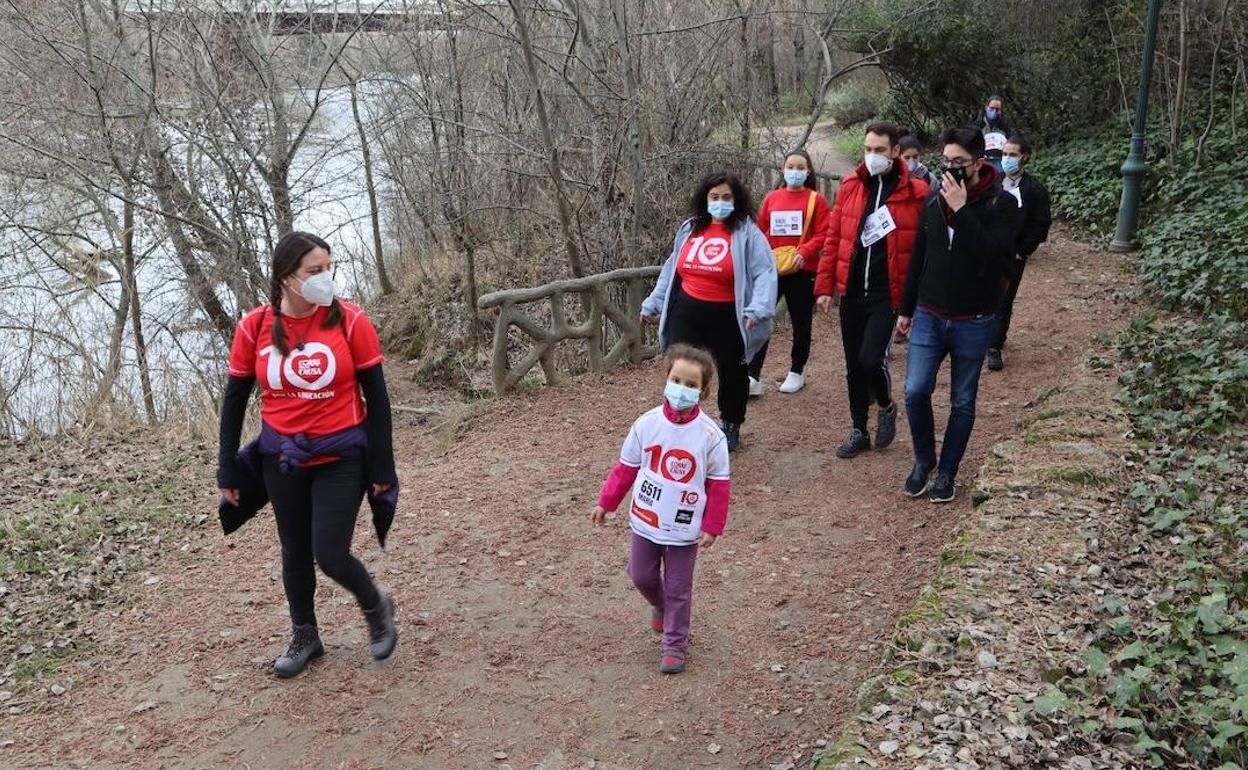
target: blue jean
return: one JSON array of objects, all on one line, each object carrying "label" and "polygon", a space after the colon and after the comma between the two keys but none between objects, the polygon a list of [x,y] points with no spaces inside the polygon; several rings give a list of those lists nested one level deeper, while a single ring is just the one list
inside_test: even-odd
[{"label": "blue jean", "polygon": [[[939,473],[955,478],[974,425],[978,384],[983,362],[998,325],[995,315],[988,314],[969,320],[946,320],[919,309],[914,315],[909,341],[905,399],[916,464],[929,470],[935,467]],[[935,448],[935,429],[931,399],[940,367],[947,355],[951,358],[951,407],[938,466]]]}]

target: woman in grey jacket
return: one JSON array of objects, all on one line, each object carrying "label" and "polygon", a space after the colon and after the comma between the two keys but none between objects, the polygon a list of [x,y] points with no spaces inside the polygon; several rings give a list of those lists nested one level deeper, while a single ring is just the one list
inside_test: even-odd
[{"label": "woman in grey jacket", "polygon": [[745,418],[748,395],[748,363],[771,335],[777,295],[778,276],[768,241],[754,221],[754,205],[738,176],[720,171],[703,178],[690,201],[690,216],[677,231],[672,250],[662,269],[656,287],[641,306],[642,322],[659,324],[659,341],[662,348],[674,343],[685,343],[710,350],[718,371],[718,408],[730,452],[740,444],[740,427]]}]

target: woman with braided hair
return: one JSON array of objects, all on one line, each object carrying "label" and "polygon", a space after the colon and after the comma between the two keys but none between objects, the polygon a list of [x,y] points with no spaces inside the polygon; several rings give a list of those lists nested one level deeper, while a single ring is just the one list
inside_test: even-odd
[{"label": "woman with braided hair", "polygon": [[[283,582],[294,631],[288,648],[272,668],[276,677],[293,677],[324,652],[314,611],[315,565],[356,597],[369,627],[371,656],[379,660],[391,655],[397,640],[392,601],[381,593],[363,564],[349,552],[362,497],[388,498],[391,513],[397,489],[391,430],[391,411],[382,370],[383,357],[375,328],[360,307],[335,297],[330,245],[309,233],[293,232],[283,237],[274,249],[269,303],[246,313],[238,324],[231,349],[228,382],[222,408],[218,470],[223,520],[227,509],[247,507],[248,488],[262,487],[258,507],[271,500],[281,545]],[[247,402],[257,380],[261,390],[261,435],[240,453],[239,443]]]}]

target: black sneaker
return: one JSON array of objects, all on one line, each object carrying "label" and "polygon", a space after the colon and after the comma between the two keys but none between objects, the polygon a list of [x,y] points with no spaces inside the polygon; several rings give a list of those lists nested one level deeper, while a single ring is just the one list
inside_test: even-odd
[{"label": "black sneaker", "polygon": [[887,447],[895,440],[896,432],[897,405],[895,401],[886,408],[880,410],[877,419],[877,426],[875,440],[876,449],[882,449]]},{"label": "black sneaker", "polygon": [[915,498],[919,497],[929,490],[930,482],[931,470],[916,463],[913,467],[912,472],[906,480],[903,488],[904,494],[910,497]]},{"label": "black sneaker", "polygon": [[383,595],[378,606],[370,610],[363,611],[369,629],[370,653],[375,660],[383,660],[390,656],[397,643],[397,630],[394,623],[394,613],[393,604],[390,598]]},{"label": "black sneaker", "polygon": [[839,458],[844,459],[850,459],[871,448],[871,444],[870,439],[867,434],[855,427],[844,442],[837,448],[836,453]]},{"label": "black sneaker", "polygon": [[1004,364],[1000,350],[991,349],[987,351],[986,362],[987,368],[991,371],[1002,371]]},{"label": "black sneaker", "polygon": [[276,660],[273,666],[273,674],[280,678],[291,678],[302,672],[311,660],[323,655],[324,651],[316,625],[295,625],[293,629],[292,638],[285,653]]},{"label": "black sneaker", "polygon": [[721,427],[727,439],[727,447],[729,452],[735,452],[739,447],[741,442],[740,433],[740,424],[721,421]]},{"label": "black sneaker", "polygon": [[953,477],[941,472],[932,484],[929,490],[929,501],[933,503],[945,503],[953,501],[955,497],[955,485]]}]

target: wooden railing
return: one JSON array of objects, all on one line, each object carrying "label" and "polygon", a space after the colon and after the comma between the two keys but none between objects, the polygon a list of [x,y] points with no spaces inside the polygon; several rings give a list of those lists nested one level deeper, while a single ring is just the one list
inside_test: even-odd
[{"label": "wooden railing", "polygon": [[[658,266],[620,269],[582,278],[562,280],[531,288],[498,291],[479,297],[478,310],[498,309],[491,370],[495,393],[503,394],[518,384],[535,365],[540,365],[547,384],[555,384],[563,379],[556,365],[556,347],[566,340],[586,340],[588,348],[588,367],[590,371],[605,371],[626,361],[636,363],[658,354],[657,344],[647,343],[646,333],[639,319],[641,304],[662,269]],[[514,325],[532,342],[513,367],[510,360],[511,329]],[[549,301],[549,327],[524,311],[523,305]],[[565,299],[570,296],[577,296],[586,319],[580,324],[570,324]],[[618,305],[609,290],[613,284],[623,284],[625,308]]]}]

